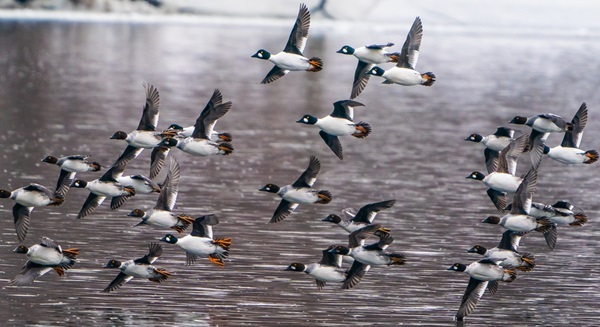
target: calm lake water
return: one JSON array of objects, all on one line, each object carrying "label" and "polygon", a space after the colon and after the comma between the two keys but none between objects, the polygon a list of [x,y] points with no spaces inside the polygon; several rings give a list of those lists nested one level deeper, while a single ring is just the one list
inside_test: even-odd
[{"label": "calm lake water", "polygon": [[[53,188],[59,168],[39,161],[47,155],[92,154],[93,159],[109,166],[125,148],[125,142],[108,139],[117,130],[131,131],[138,125],[144,101],[143,82],[155,84],[161,95],[159,130],[173,123],[191,126],[216,87],[234,106],[220,121],[216,129],[233,133],[235,152],[229,157],[197,158],[173,149],[183,173],[176,210],[196,216],[214,212],[220,219],[214,235],[233,238],[231,256],[222,269],[203,259],[193,266],[185,266],[185,255],[178,247],[163,243],[163,254],[155,264],[175,274],[162,285],[136,278],[111,294],[100,293],[118,273],[101,267],[110,259],[129,260],[147,254],[147,245],[169,231],[132,226],[139,221],[126,215],[133,208],[149,209],[155,205],[156,195],[138,195],[114,212],[105,204],[80,221],[75,218],[89,192],[71,188],[64,206],[35,208],[25,244],[31,245],[48,235],[64,247],[80,248],[80,262],[63,279],[50,272],[28,288],[7,286],[27,259],[11,251],[18,245],[11,216],[12,200],[0,200],[0,320],[5,325],[191,325],[198,326],[285,325],[326,326],[369,325],[451,326],[469,277],[445,270],[455,262],[469,263],[480,258],[465,251],[475,244],[496,247],[503,229],[480,222],[496,212],[481,183],[464,178],[474,170],[485,171],[482,145],[462,141],[471,133],[490,134],[515,116],[552,112],[570,119],[584,100],[589,106],[589,119],[581,147],[600,149],[599,31],[579,32],[575,22],[563,29],[480,26],[445,26],[422,14],[425,32],[417,69],[436,73],[438,80],[432,88],[380,84],[381,79],[375,76],[357,100],[367,106],[355,109],[355,119],[369,122],[374,130],[367,139],[342,138],[345,159],[340,162],[319,137],[317,128],[295,123],[305,112],[321,117],[331,113],[333,102],[349,97],[356,59],[335,53],[341,46],[396,42],[398,52],[413,19],[390,26],[314,20],[305,54],[323,58],[326,68],[320,73],[293,72],[271,85],[258,84],[273,65],[249,57],[260,47],[278,52],[285,43],[293,20],[246,21],[233,18],[182,24],[172,23],[74,22],[2,20],[0,24],[0,188],[13,189],[35,182]],[[600,264],[598,257],[599,165],[569,167],[546,159],[541,166],[535,200],[547,203],[566,198],[587,212],[590,222],[582,227],[560,227],[556,249],[550,252],[540,234],[523,237],[521,250],[534,253],[538,264],[530,273],[520,273],[515,283],[503,284],[493,297],[486,293],[468,320],[472,325],[597,325]],[[405,253],[407,265],[372,268],[357,287],[346,291],[331,283],[318,292],[311,276],[282,270],[291,262],[316,263],[327,245],[347,242],[347,234],[338,227],[321,221],[327,214],[394,197],[396,206],[377,215],[376,221],[391,229],[395,240],[388,250]],[[306,168],[310,154],[321,158],[321,172],[315,186],[333,192],[334,200],[328,205],[300,205],[294,214],[279,224],[267,224],[280,199],[257,189],[269,182],[283,185],[293,182]],[[126,174],[148,173],[150,151],[146,150],[127,167]],[[528,158],[520,158],[519,174],[527,170]],[[101,175],[88,172],[77,176],[91,181]],[[552,135],[547,142],[553,146],[560,143],[562,136]]]}]

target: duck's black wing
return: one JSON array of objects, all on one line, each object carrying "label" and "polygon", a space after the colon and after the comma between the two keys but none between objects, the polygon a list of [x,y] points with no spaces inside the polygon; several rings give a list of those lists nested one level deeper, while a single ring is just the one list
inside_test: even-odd
[{"label": "duck's black wing", "polygon": [[48,266],[40,265],[31,261],[27,261],[27,263],[23,266],[19,272],[9,283],[9,285],[22,286],[31,285],[35,280],[37,278],[45,274],[54,268]]},{"label": "duck's black wing", "polygon": [[310,24],[310,14],[308,9],[305,4],[300,4],[298,15],[285,47],[283,51],[286,52],[301,55],[305,47],[308,35]]},{"label": "duck's black wing", "polygon": [[178,193],[178,188],[180,180],[180,167],[176,160],[172,156],[169,164],[170,168],[168,173],[161,187],[161,191],[158,198],[154,209],[169,211],[173,210],[175,205]]},{"label": "duck's black wing", "polygon": [[193,138],[200,138],[209,140],[214,126],[219,118],[220,118],[228,112],[232,105],[231,101],[222,104],[222,93],[216,88],[212,96],[196,121],[193,132],[191,136]]},{"label": "duck's black wing", "polygon": [[129,276],[122,272],[120,272],[113,280],[102,292],[108,293],[109,292],[116,290],[129,281],[133,278],[133,276]]},{"label": "duck's black wing", "polygon": [[581,104],[581,105],[571,122],[573,126],[573,132],[566,132],[563,138],[561,145],[563,147],[568,147],[579,148],[583,134],[583,130],[586,126],[588,115],[587,106],[585,102]]},{"label": "duck's black wing", "polygon": [[34,207],[26,207],[18,203],[17,203],[12,207],[15,228],[19,242],[23,242],[25,240],[30,224],[30,214]]},{"label": "duck's black wing", "polygon": [[138,125],[137,130],[154,131],[157,126],[159,117],[159,113],[160,99],[158,90],[153,85],[149,84],[144,84],[146,91],[146,102],[143,111],[142,117]]},{"label": "duck's black wing", "polygon": [[462,299],[461,304],[458,311],[456,315],[456,321],[463,321],[464,317],[472,313],[488,285],[488,281],[482,281],[471,277],[468,284]]},{"label": "duck's black wing", "polygon": [[395,204],[396,200],[394,198],[393,200],[389,200],[375,203],[371,203],[366,205],[359,209],[358,213],[354,217],[352,220],[355,222],[361,222],[369,224],[372,223],[375,217],[379,211],[387,209],[391,207]]},{"label": "duck's black wing", "polygon": [[317,176],[320,170],[320,162],[318,158],[311,155],[309,165],[305,171],[301,175],[292,185],[294,187],[307,187],[309,188],[313,186],[317,178]]},{"label": "duck's black wing", "polygon": [[405,41],[403,45],[399,59],[396,66],[402,68],[406,68],[415,69],[418,60],[419,54],[419,50],[422,38],[423,32],[422,24],[420,17],[416,17],[413,23]]},{"label": "duck's black wing", "polygon": [[276,209],[269,223],[276,223],[281,221],[291,214],[298,206],[300,204],[290,202],[284,199],[282,199],[280,203]]},{"label": "duck's black wing", "polygon": [[337,157],[341,160],[343,160],[343,149],[340,141],[338,137],[339,136],[331,135],[321,130],[319,134],[324,141],[327,145]]},{"label": "duck's black wing", "polygon": [[191,233],[192,236],[213,238],[212,226],[219,224],[218,218],[213,214],[209,215],[202,216],[195,219],[193,225],[193,229]]}]

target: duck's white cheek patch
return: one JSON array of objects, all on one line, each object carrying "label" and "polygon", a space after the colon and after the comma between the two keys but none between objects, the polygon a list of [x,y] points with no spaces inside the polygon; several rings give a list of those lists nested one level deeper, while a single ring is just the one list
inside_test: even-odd
[{"label": "duck's white cheek patch", "polygon": [[263,56],[261,52],[260,54],[259,52],[258,57],[262,58]]},{"label": "duck's white cheek patch", "polygon": [[304,118],[304,122],[308,122],[308,119],[306,118]]}]

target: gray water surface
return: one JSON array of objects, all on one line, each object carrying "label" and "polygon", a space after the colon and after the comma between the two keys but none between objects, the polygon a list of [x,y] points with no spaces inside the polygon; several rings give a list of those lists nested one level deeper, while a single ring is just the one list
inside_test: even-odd
[{"label": "gray water surface", "polygon": [[[175,149],[171,152],[181,165],[182,177],[176,211],[196,216],[214,212],[220,219],[214,235],[233,238],[231,256],[222,269],[204,259],[185,267],[185,254],[177,247],[163,242],[164,253],[155,264],[175,274],[162,285],[136,278],[111,294],[100,293],[118,273],[101,267],[110,259],[128,260],[146,255],[148,243],[171,231],[132,226],[139,221],[126,215],[134,208],[149,209],[155,205],[156,195],[138,195],[114,212],[106,203],[81,220],[75,218],[89,192],[71,188],[64,206],[36,208],[25,244],[32,245],[46,235],[63,246],[80,248],[80,261],[63,279],[50,272],[28,287],[6,286],[26,261],[24,256],[11,252],[18,245],[12,220],[10,200],[0,200],[0,321],[15,325],[160,325],[164,324],[205,326],[276,325],[335,326],[358,325],[452,325],[469,276],[445,270],[455,262],[469,263],[480,258],[465,251],[475,244],[496,247],[503,229],[480,223],[485,217],[497,214],[483,184],[464,178],[474,170],[485,171],[482,145],[462,141],[471,133],[490,134],[515,116],[552,112],[570,119],[585,100],[590,116],[581,145],[585,148],[600,148],[599,33],[575,34],[567,30],[485,26],[482,30],[438,24],[424,16],[425,33],[417,69],[434,72],[439,78],[432,88],[380,84],[381,79],[375,76],[357,100],[367,106],[355,109],[355,120],[369,122],[374,130],[367,139],[342,138],[345,160],[339,161],[319,137],[317,128],[295,123],[305,112],[320,117],[330,114],[333,102],[349,97],[356,59],[335,53],[343,44],[359,45],[394,41],[398,52],[413,19],[400,22],[394,27],[314,21],[305,54],[323,58],[326,68],[320,73],[293,72],[271,85],[258,84],[273,65],[249,57],[260,47],[278,52],[288,36],[291,22],[248,23],[237,19],[191,23],[96,23],[0,20],[0,188],[13,189],[34,182],[54,188],[59,168],[39,161],[47,155],[92,154],[93,159],[109,166],[125,148],[125,142],[108,139],[117,130],[131,131],[137,126],[142,112],[145,82],[156,85],[161,95],[159,130],[173,123],[191,126],[216,87],[234,107],[218,123],[217,130],[233,133],[235,152],[227,157],[195,158]],[[542,163],[535,200],[548,203],[565,198],[585,210],[590,220],[584,227],[561,227],[555,251],[548,250],[540,233],[523,237],[521,248],[536,255],[538,266],[530,273],[520,273],[515,283],[503,284],[496,295],[485,294],[469,320],[474,325],[592,325],[598,323],[598,229],[596,221],[600,207],[598,165],[570,167],[548,160]],[[331,283],[318,292],[311,276],[282,270],[292,262],[317,262],[327,245],[348,242],[344,230],[320,220],[329,214],[394,197],[397,205],[377,216],[376,221],[391,229],[395,240],[388,250],[406,254],[406,266],[373,267],[356,288],[346,291]],[[311,154],[321,158],[321,172],[315,186],[332,192],[335,200],[327,205],[300,205],[294,214],[278,224],[267,224],[280,199],[257,189],[269,182],[282,185],[293,182],[306,167]],[[126,174],[148,173],[150,151],[146,150],[127,167]],[[526,172],[529,158],[520,158],[518,173]],[[88,172],[77,176],[89,181],[101,175]],[[551,135],[548,144],[559,145],[561,135]]]}]

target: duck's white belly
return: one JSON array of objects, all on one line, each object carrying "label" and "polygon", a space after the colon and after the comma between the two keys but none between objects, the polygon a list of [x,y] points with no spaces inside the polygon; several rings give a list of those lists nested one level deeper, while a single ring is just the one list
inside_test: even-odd
[{"label": "duck's white belly", "polygon": [[514,215],[510,214],[503,217],[502,220],[503,221],[502,225],[506,228],[512,231],[519,232],[531,231],[537,228],[538,224],[535,218],[531,216],[525,215]]},{"label": "duck's white belly", "polygon": [[576,148],[558,146],[553,148],[552,147],[548,155],[549,157],[559,162],[567,164],[579,164],[584,163],[586,158],[585,153],[583,150]]},{"label": "duck's white belly", "polygon": [[279,68],[292,71],[301,71],[308,70],[311,66],[307,58],[299,55],[283,52],[281,52],[272,56],[268,59],[279,67]]},{"label": "duck's white belly", "polygon": [[422,84],[423,80],[420,73],[414,70],[406,68],[393,67],[386,71],[383,75],[384,79],[385,78],[390,82],[406,86],[409,86]]},{"label": "duck's white belly", "polygon": [[553,122],[551,120],[543,118],[540,118],[536,119],[531,127],[536,130],[543,133],[559,132],[564,132],[564,130],[562,129]]},{"label": "duck's white belly", "polygon": [[206,156],[219,154],[220,150],[218,148],[216,143],[203,139],[186,138],[178,143],[177,147],[183,151],[190,154],[198,156]]},{"label": "duck's white belly", "polygon": [[61,165],[61,169],[62,169],[68,172],[86,172],[92,169],[90,167],[86,162],[80,161],[71,160],[67,160]]},{"label": "duck's white belly", "polygon": [[44,193],[36,192],[31,192],[19,190],[14,200],[18,203],[26,207],[31,207],[44,206],[48,205],[51,201]]},{"label": "duck's white belly", "polygon": [[175,214],[169,211],[154,210],[146,221],[147,224],[158,227],[162,227],[169,228],[176,225],[178,221]]},{"label": "duck's white belly", "polygon": [[123,188],[120,184],[116,184],[111,182],[103,182],[95,180],[88,184],[88,189],[95,194],[107,197],[115,197],[123,195],[128,194]]},{"label": "duck's white belly", "polygon": [[506,192],[511,193],[515,193],[520,184],[522,180],[520,177],[515,176],[511,174],[503,173],[499,173],[493,172],[485,177],[483,181],[485,185],[491,188],[501,192]]},{"label": "duck's white belly", "polygon": [[353,122],[343,118],[339,118],[328,116],[319,119],[316,124],[323,131],[328,134],[336,136],[350,135],[356,132]]},{"label": "duck's white belly", "polygon": [[312,203],[316,202],[319,198],[316,194],[316,190],[307,188],[301,188],[297,189],[292,187],[282,198],[290,202],[295,203]]},{"label": "duck's white belly", "polygon": [[212,239],[207,237],[199,237],[188,235],[178,240],[176,244],[189,253],[199,256],[206,256],[210,254],[215,253],[217,246],[212,243]]},{"label": "duck's white belly", "polygon": [[63,255],[55,249],[37,245],[32,247],[33,251],[31,250],[27,255],[30,261],[41,265],[45,265],[52,266],[58,265],[62,262]]},{"label": "duck's white belly", "polygon": [[126,141],[132,146],[140,148],[145,148],[150,149],[158,146],[162,139],[156,137],[157,133],[156,131],[134,131],[128,135]]},{"label": "duck's white belly", "polygon": [[345,279],[345,275],[339,271],[335,267],[329,266],[321,266],[313,269],[309,274],[319,280],[327,282],[343,282]]},{"label": "duck's white belly", "polygon": [[387,51],[380,49],[368,49],[364,47],[359,48],[355,49],[354,56],[360,60],[367,63],[372,64],[377,64],[386,63],[390,61],[390,57],[386,56]]}]

